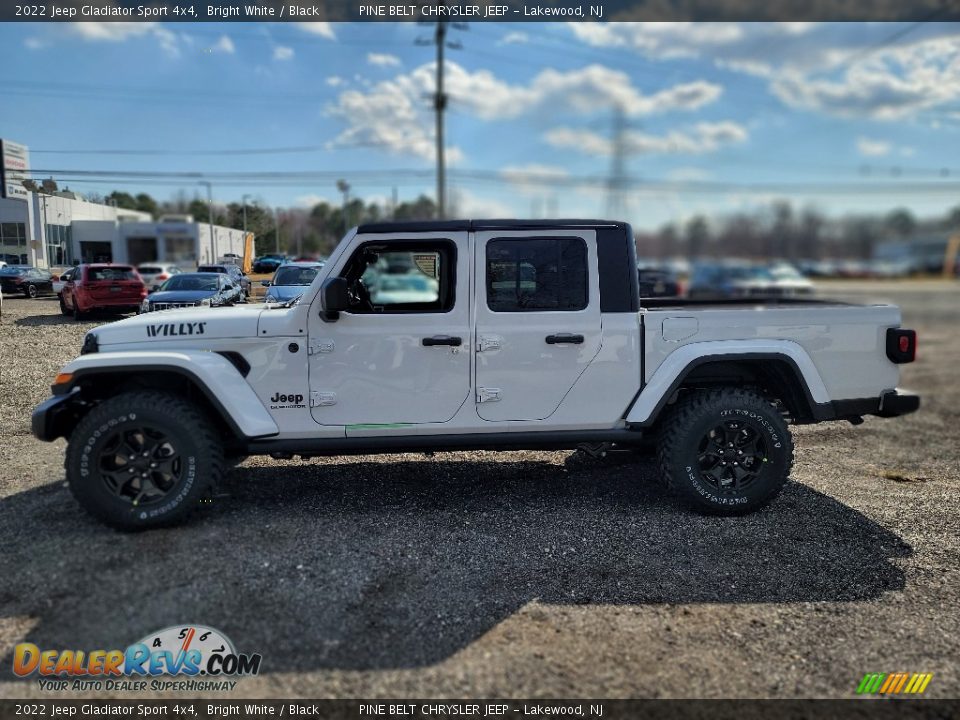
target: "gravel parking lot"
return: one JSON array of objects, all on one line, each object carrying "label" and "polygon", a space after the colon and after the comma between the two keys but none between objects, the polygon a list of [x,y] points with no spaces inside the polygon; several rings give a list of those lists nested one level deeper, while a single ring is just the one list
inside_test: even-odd
[{"label": "gravel parking lot", "polygon": [[229,697],[534,697],[850,697],[864,672],[933,672],[928,697],[960,695],[960,570],[956,498],[960,489],[959,289],[956,283],[910,281],[880,284],[830,283],[828,293],[862,299],[882,297],[902,304],[905,324],[920,331],[920,360],[904,370],[903,385],[924,395],[920,413],[896,420],[868,419],[859,429],[841,422],[797,428],[794,478],[774,506],[744,518],[707,518],[689,514],[657,488],[652,460],[618,453],[600,461],[565,452],[466,453],[337,458],[305,462],[252,458],[231,473],[210,505],[183,527],[128,536],[108,529],[83,515],[64,485],[63,442],[41,444],[28,433],[31,408],[46,397],[57,368],[77,353],[85,331],[110,317],[79,323],[59,315],[56,299],[5,299],[0,329],[0,614],[0,697],[41,696],[36,683],[12,680],[11,648],[26,639],[44,648],[121,648],[154,630],[181,623],[203,623],[224,631],[242,651],[263,654],[263,675],[244,680]]}]

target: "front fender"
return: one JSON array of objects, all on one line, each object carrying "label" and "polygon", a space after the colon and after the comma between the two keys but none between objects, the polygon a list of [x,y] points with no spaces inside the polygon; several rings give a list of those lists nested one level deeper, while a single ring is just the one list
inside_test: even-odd
[{"label": "front fender", "polygon": [[246,438],[264,437],[278,434],[279,429],[268,411],[231,361],[214,352],[195,350],[178,351],[151,351],[109,352],[84,355],[65,365],[60,372],[72,376],[68,382],[54,385],[54,395],[68,395],[80,381],[95,375],[121,376],[127,374],[141,375],[151,372],[173,372],[187,377],[198,386],[235,432]]},{"label": "front fender", "polygon": [[783,360],[792,365],[805,386],[804,390],[810,400],[816,404],[828,403],[830,398],[820,374],[806,350],[796,342],[785,340],[736,340],[732,341],[711,341],[692,343],[682,346],[670,354],[657,369],[631,406],[625,418],[628,424],[646,425],[652,422],[680,385],[686,375],[699,365],[715,360]]}]

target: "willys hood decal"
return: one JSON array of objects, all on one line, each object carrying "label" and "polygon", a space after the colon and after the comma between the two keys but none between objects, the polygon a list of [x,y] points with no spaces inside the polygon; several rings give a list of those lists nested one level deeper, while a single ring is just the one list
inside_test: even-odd
[{"label": "willys hood decal", "polygon": [[223,338],[256,337],[259,317],[264,310],[264,305],[253,305],[248,307],[190,308],[146,313],[98,327],[92,331],[96,336],[100,347],[107,345],[150,342],[156,340],[205,340]]}]

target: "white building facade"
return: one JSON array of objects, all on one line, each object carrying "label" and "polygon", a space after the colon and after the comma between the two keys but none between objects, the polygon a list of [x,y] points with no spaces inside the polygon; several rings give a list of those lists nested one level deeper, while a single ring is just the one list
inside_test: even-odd
[{"label": "white building facade", "polygon": [[163,217],[155,221],[150,214],[87,201],[77,194],[66,191],[51,194],[28,192],[26,199],[0,198],[0,259],[10,264],[26,264],[41,267],[59,267],[81,262],[107,262],[136,264],[159,261],[176,263],[188,269],[200,263],[214,262],[227,253],[244,256],[245,238],[244,231],[213,225],[197,222],[189,215]]}]

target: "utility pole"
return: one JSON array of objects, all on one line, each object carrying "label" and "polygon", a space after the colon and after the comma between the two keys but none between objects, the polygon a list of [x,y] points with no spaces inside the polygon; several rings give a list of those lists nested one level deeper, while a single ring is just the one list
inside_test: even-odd
[{"label": "utility pole", "polygon": [[217,250],[217,245],[214,230],[214,212],[212,190],[212,184],[208,181],[199,181],[199,185],[205,185],[207,189],[208,207],[208,220],[213,256],[210,261],[215,263],[219,256]]},{"label": "utility pole", "polygon": [[606,209],[606,215],[608,220],[626,220],[626,205],[624,197],[627,185],[626,164],[626,126],[623,107],[618,105],[614,107],[612,134],[611,153],[611,167],[608,182]]},{"label": "utility pole", "polygon": [[341,192],[343,197],[342,202],[343,229],[344,237],[349,230],[348,209],[350,186],[346,180],[341,179],[337,181],[336,186],[339,192]]},{"label": "utility pole", "polygon": [[273,212],[275,224],[275,253],[279,255],[280,253],[280,225],[279,221],[278,208],[274,207]]},{"label": "utility pole", "polygon": [[[455,49],[461,49],[463,45],[458,42],[448,43],[446,39],[449,21],[445,20],[436,21],[434,36],[432,41],[420,38],[416,41],[416,45],[423,45],[434,44],[436,48],[436,66],[435,91],[432,96],[435,118],[436,162],[436,191],[437,219],[444,219],[446,215],[445,133],[444,122],[444,113],[447,107],[448,97],[444,89],[444,57],[446,48]],[[467,29],[467,25],[462,23],[452,23],[453,28],[463,30]]]}]

